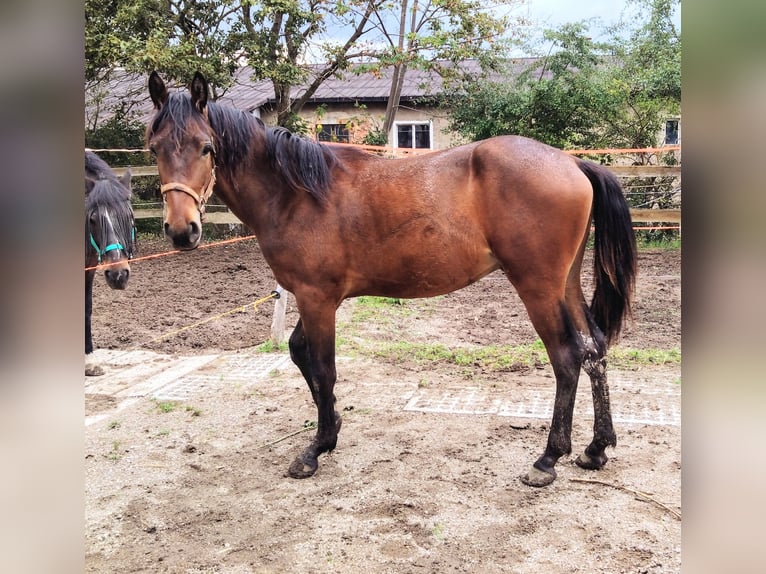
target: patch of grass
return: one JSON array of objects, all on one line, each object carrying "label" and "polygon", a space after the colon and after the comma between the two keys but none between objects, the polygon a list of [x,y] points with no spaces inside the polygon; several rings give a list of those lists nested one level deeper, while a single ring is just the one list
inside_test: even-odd
[{"label": "patch of grass", "polygon": [[120,442],[116,440],[112,442],[112,447],[111,451],[107,455],[108,460],[117,461],[122,457],[122,453],[120,451]]},{"label": "patch of grass", "polygon": [[[438,343],[416,343],[403,341],[390,343],[371,344],[368,348],[355,344],[355,348],[359,354],[396,363],[413,362],[422,365],[441,363],[470,368],[478,367],[486,371],[504,371],[537,368],[549,365],[549,359],[542,343],[539,339],[533,343],[520,345],[492,345],[477,347],[451,347]],[[665,365],[681,364],[681,352],[679,348],[667,349],[625,349],[617,347],[610,350],[607,358],[609,367],[626,368],[638,366]],[[423,378],[418,385],[426,386],[430,383]]]},{"label": "patch of grass", "polygon": [[355,304],[353,309],[351,321],[357,323],[372,320],[379,321],[393,313],[402,314],[408,314],[413,312],[407,308],[404,300],[399,298],[382,297],[374,296],[361,296],[354,299]]},{"label": "patch of grass", "polygon": [[202,412],[200,408],[194,407],[190,405],[186,405],[185,407],[185,411],[191,414],[191,416],[201,416]]},{"label": "patch of grass", "polygon": [[656,237],[640,231],[636,233],[636,242],[638,248],[655,249],[676,250],[681,248],[681,239],[680,235],[674,234],[671,236],[666,236]]},{"label": "patch of grass", "polygon": [[173,401],[155,401],[155,405],[158,411],[162,413],[169,413],[174,411],[179,406],[177,402]]},{"label": "patch of grass", "polygon": [[434,524],[432,530],[432,534],[438,541],[443,541],[445,537],[444,525],[438,522]]},{"label": "patch of grass", "polygon": [[649,366],[654,365],[676,365],[681,364],[681,351],[679,348],[665,349],[635,349],[615,347],[609,350],[607,357],[607,365],[613,367]]},{"label": "patch of grass", "polygon": [[110,422],[107,428],[110,430],[115,430],[120,428],[121,424],[119,421],[114,421]]},{"label": "patch of grass", "polygon": [[284,352],[288,350],[289,348],[288,342],[284,341],[276,345],[270,340],[268,340],[255,347],[255,351],[261,353]]},{"label": "patch of grass", "polygon": [[548,359],[541,342],[517,346],[503,345],[494,345],[478,347],[462,347],[450,348],[439,343],[422,343],[398,342],[379,345],[365,352],[371,356],[394,362],[414,361],[419,364],[440,363],[452,364],[463,367],[479,367],[486,370],[501,371],[522,368],[531,368],[548,364]]}]

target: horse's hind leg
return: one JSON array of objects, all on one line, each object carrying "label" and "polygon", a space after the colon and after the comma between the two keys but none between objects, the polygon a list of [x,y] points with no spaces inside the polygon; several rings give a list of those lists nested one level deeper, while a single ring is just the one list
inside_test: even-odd
[{"label": "horse's hind leg", "polygon": [[583,368],[589,376],[591,381],[594,411],[594,436],[592,442],[575,461],[580,467],[588,469],[598,469],[604,466],[608,459],[604,449],[608,446],[616,446],[616,435],[613,427],[606,373],[606,355],[607,347],[603,333],[595,323],[589,309],[583,304],[584,309],[591,335],[584,340],[584,347]]},{"label": "horse's hind leg", "polygon": [[521,481],[530,486],[545,486],[553,482],[556,477],[555,465],[560,457],[571,452],[571,436],[573,413],[577,387],[583,354],[583,344],[570,313],[563,299],[537,296],[518,291],[526,306],[530,317],[547,350],[556,379],[556,392],[552,418],[546,449],[526,475],[521,476]]}]

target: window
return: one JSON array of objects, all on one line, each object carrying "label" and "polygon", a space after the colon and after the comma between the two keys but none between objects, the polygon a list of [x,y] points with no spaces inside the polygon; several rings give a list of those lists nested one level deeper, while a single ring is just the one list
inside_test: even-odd
[{"label": "window", "polygon": [[679,124],[679,120],[674,119],[672,120],[667,120],[665,128],[665,145],[675,145],[679,144],[680,139]]},{"label": "window", "polygon": [[319,124],[316,128],[322,127],[317,131],[318,140],[328,142],[336,142],[349,143],[349,131],[346,124]]},{"label": "window", "polygon": [[396,123],[396,147],[400,148],[431,149],[431,123]]}]

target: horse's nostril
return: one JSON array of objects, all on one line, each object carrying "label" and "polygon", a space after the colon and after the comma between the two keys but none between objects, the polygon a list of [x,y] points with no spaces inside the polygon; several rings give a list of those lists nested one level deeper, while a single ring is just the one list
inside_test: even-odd
[{"label": "horse's nostril", "polygon": [[164,231],[166,236],[169,236],[170,234],[170,227],[168,223],[166,221],[164,224]]},{"label": "horse's nostril", "polygon": [[194,221],[193,221],[189,223],[190,231],[190,238],[196,238],[200,233],[199,225]]}]

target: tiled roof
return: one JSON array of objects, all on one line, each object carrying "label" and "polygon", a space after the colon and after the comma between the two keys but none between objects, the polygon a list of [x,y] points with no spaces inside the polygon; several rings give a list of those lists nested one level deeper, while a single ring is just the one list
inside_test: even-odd
[{"label": "tiled roof", "polygon": [[[309,101],[317,103],[386,101],[389,94],[392,70],[388,68],[379,74],[345,72],[342,77],[330,77],[323,82]],[[154,112],[148,95],[147,76],[115,71],[105,91],[106,95],[100,108],[111,114],[111,110],[123,100],[135,112],[141,121],[148,121]],[[252,81],[252,68],[245,66],[236,71],[233,85],[217,100],[243,110],[252,111],[273,102],[275,98],[271,80]],[[437,95],[441,92],[442,80],[436,73],[410,69],[406,73],[401,95],[403,101]],[[85,113],[86,125],[91,125],[96,108],[93,102],[93,95],[86,86],[86,106]],[[532,60],[523,58],[510,62],[513,75],[528,65]],[[471,71],[478,70],[478,62],[469,61],[460,65]],[[293,88],[293,97],[299,97],[307,85]],[[107,117],[98,118],[99,123]]]}]

